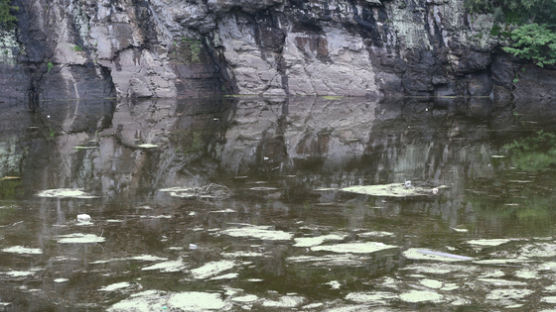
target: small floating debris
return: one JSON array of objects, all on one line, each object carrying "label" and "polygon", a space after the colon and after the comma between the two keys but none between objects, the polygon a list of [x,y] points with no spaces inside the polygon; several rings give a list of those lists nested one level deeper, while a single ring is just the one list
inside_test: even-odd
[{"label": "small floating debris", "polygon": [[196,250],[198,249],[198,245],[193,243],[190,243],[188,246],[189,250]]},{"label": "small floating debris", "polygon": [[495,159],[499,159],[506,158],[506,156],[504,155],[491,155],[491,158]]},{"label": "small floating debris", "polygon": [[132,285],[128,282],[118,282],[120,283],[116,283],[105,286],[99,289],[97,291],[110,292],[126,288],[130,287]]},{"label": "small floating debris", "polygon": [[314,237],[306,237],[296,238],[294,239],[296,243],[292,246],[297,247],[312,247],[320,245],[328,241],[336,241],[343,240],[346,236],[347,235],[330,234],[326,235]]},{"label": "small floating debris", "polygon": [[365,254],[378,252],[384,250],[394,249],[398,249],[398,246],[390,245],[378,242],[354,242],[352,243],[347,243],[331,245],[316,246],[311,248],[312,251],[327,251],[337,253],[346,253]]},{"label": "small floating debris", "polygon": [[143,143],[145,144],[141,144],[137,145],[138,148],[143,149],[154,149],[158,147],[159,146],[151,143]]},{"label": "small floating debris", "polygon": [[276,300],[271,300],[265,299],[262,304],[262,306],[266,307],[281,308],[294,308],[302,304],[305,300],[305,298],[300,296],[283,296]]},{"label": "small floating debris", "polygon": [[6,248],[4,248],[0,251],[7,253],[22,254],[29,254],[33,255],[42,254],[42,250],[38,248],[29,248],[21,246],[17,245],[19,246],[14,246]]},{"label": "small floating debris", "polygon": [[53,280],[56,283],[64,283],[69,281],[69,279],[65,278],[57,278]]},{"label": "small floating debris", "polygon": [[193,278],[198,279],[205,279],[219,274],[225,271],[232,269],[235,265],[235,261],[225,260],[217,261],[207,263],[199,268],[193,269],[191,271]]},{"label": "small floating debris", "polygon": [[267,226],[247,226],[249,227],[237,228],[232,228],[224,230],[220,232],[221,234],[233,237],[244,238],[254,238],[264,240],[272,240],[276,241],[285,240],[291,240],[294,234],[286,232],[274,230],[269,230]]},{"label": "small floating debris", "polygon": [[264,281],[263,279],[255,278],[251,278],[246,280],[248,282],[255,283],[259,283]]},{"label": "small floating debris", "polygon": [[[391,183],[393,184],[375,185],[361,185],[342,188],[339,190],[341,191],[360,194],[365,195],[381,197],[397,197],[401,198],[408,197],[412,197],[427,196],[433,194],[432,189],[420,187],[411,186],[407,187],[406,184],[408,183]],[[435,189],[445,188],[445,186],[440,186]]]},{"label": "small floating debris", "polygon": [[68,198],[87,199],[98,198],[98,197],[85,192],[81,189],[58,188],[60,189],[52,189],[44,190],[38,193],[37,196],[47,198]]},{"label": "small floating debris", "polygon": [[9,270],[11,271],[4,272],[2,273],[9,277],[14,278],[18,278],[31,276],[35,274],[37,272],[33,271],[25,271]]},{"label": "small floating debris", "polygon": [[463,256],[444,252],[427,249],[411,248],[403,252],[403,256],[408,259],[413,260],[424,260],[444,262],[449,262],[470,261],[474,259],[471,257]]},{"label": "small floating debris", "polygon": [[93,234],[73,233],[74,234],[62,235],[58,236],[59,240],[57,241],[58,243],[67,244],[77,244],[96,243],[100,243],[105,241],[105,238]]},{"label": "small floating debris", "polygon": [[159,263],[146,267],[142,268],[142,271],[152,271],[156,270],[167,273],[183,271],[187,266],[183,261],[181,258],[180,259],[172,261],[167,261]]},{"label": "small floating debris", "polygon": [[400,294],[399,298],[402,301],[410,303],[433,302],[437,303],[443,301],[443,298],[444,299],[442,295],[435,292],[429,291],[415,290],[411,290],[411,291],[404,293]]},{"label": "small floating debris", "polygon": [[0,177],[0,181],[8,181],[19,180],[22,178],[18,176],[5,176],[1,178]]}]

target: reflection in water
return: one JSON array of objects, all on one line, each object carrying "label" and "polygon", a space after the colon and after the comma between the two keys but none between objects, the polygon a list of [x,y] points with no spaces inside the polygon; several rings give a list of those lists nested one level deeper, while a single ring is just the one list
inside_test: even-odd
[{"label": "reflection in water", "polygon": [[[556,243],[553,236],[554,173],[550,139],[553,130],[542,121],[554,115],[547,108],[541,117],[532,115],[530,108],[520,104],[491,103],[488,99],[435,102],[423,99],[402,99],[377,102],[371,99],[319,98],[260,99],[238,98],[133,101],[116,103],[110,101],[48,102],[34,114],[19,106],[6,107],[0,114],[0,310],[100,310],[126,311],[126,307],[142,304],[147,310],[275,310],[286,309],[366,311],[372,306],[400,310],[446,311],[446,307],[464,306],[469,310],[550,307],[550,292],[542,289],[551,282],[552,258],[556,256]],[[347,186],[398,183],[406,181],[426,189],[441,185],[439,193],[416,198],[373,197],[338,191]],[[63,188],[66,195],[86,192],[87,196],[35,196],[41,191]],[[512,238],[499,245],[473,245],[465,241],[495,238]],[[189,307],[184,301],[192,296],[211,299],[204,307],[202,300]],[[77,221],[79,214],[91,215],[90,222]],[[408,250],[434,259],[412,258]],[[463,263],[451,264],[445,259],[463,259]]]}]

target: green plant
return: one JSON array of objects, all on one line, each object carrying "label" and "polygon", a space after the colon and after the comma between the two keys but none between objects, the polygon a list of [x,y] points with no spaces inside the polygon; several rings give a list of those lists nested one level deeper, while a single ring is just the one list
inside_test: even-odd
[{"label": "green plant", "polygon": [[17,6],[13,6],[11,2],[13,1],[11,0],[0,0],[0,29],[12,29],[17,21],[17,19],[13,14],[13,12],[18,10],[19,8]]},{"label": "green plant", "polygon": [[189,38],[182,38],[182,42],[184,46],[188,48],[190,52],[190,59],[192,63],[199,63],[200,61],[201,46],[202,48],[201,41],[193,39]]},{"label": "green plant", "polygon": [[82,47],[78,45],[74,45],[73,50],[77,52],[79,52],[83,51],[83,48]]},{"label": "green plant", "polygon": [[500,36],[509,39],[509,45],[503,48],[503,50],[517,57],[534,62],[537,66],[542,67],[546,65],[552,65],[556,63],[556,13],[556,1],[552,0],[465,0],[465,6],[470,12],[479,13],[490,13],[494,15],[495,23],[490,32],[490,36]]},{"label": "green plant", "polygon": [[556,63],[556,33],[552,31],[545,25],[541,25],[534,23],[520,26],[512,31],[511,34],[512,44],[508,47],[504,47],[503,50],[513,55],[524,59],[533,61],[537,66],[542,67],[546,65],[552,65]]},{"label": "green plant", "polygon": [[47,73],[48,73],[52,70],[54,66],[52,62],[49,61],[47,64]]},{"label": "green plant", "polygon": [[528,171],[540,171],[553,166],[556,166],[556,134],[547,132],[541,131],[530,137],[518,140],[514,140],[512,143],[504,145],[504,149],[508,152],[512,163],[517,169]]}]

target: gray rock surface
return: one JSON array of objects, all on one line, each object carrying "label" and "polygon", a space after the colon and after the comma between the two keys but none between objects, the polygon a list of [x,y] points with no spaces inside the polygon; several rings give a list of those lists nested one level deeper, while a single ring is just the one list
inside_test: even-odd
[{"label": "gray rock surface", "polygon": [[[554,84],[554,68],[539,69],[507,56],[497,48],[500,44],[497,39],[488,35],[493,25],[494,16],[471,14],[465,11],[463,0],[430,1],[372,0],[359,1],[227,0],[190,1],[166,0],[102,0],[39,0],[15,2],[19,7],[17,29],[12,31],[0,31],[0,84],[7,91],[5,97],[20,101],[60,98],[116,97],[121,98],[172,98],[178,96],[204,96],[223,92],[271,96],[296,95],[338,95],[355,96],[399,94],[432,95],[479,95],[483,96],[513,93],[517,97],[534,95],[544,99],[554,98],[549,88]],[[522,68],[528,69],[518,84],[514,77]]]}]

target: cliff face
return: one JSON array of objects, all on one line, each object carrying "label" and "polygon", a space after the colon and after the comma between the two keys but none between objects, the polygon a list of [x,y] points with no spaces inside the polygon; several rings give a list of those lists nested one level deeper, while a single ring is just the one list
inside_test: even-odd
[{"label": "cliff face", "polygon": [[499,43],[489,36],[493,19],[487,15],[469,15],[464,11],[463,0],[309,0],[101,0],[16,0],[19,7],[17,31],[2,33],[0,43],[0,83],[7,92],[6,98],[18,100],[58,98],[127,97],[167,97],[215,94],[222,91],[246,94],[277,95],[339,95],[360,96],[396,93],[420,95],[456,95],[535,96],[553,99],[556,88],[556,74],[554,70],[537,68],[520,62],[499,51]]}]

